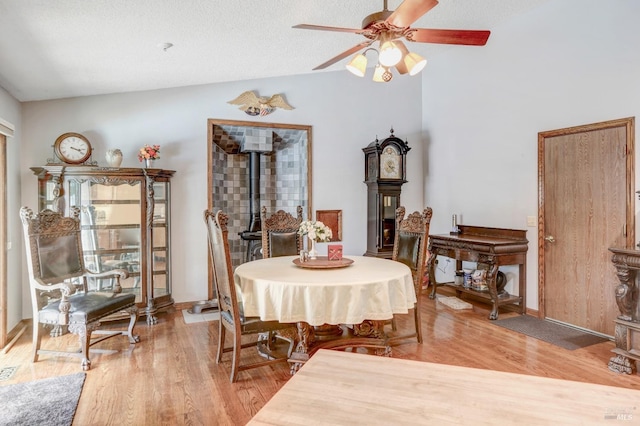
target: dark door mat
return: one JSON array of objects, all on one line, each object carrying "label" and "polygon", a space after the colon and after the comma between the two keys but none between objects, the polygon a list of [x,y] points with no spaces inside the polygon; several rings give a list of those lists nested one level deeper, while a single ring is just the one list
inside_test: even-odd
[{"label": "dark door mat", "polygon": [[506,328],[569,350],[573,350],[608,341],[609,339],[577,329],[526,315],[518,315],[520,316],[493,321],[495,325]]}]

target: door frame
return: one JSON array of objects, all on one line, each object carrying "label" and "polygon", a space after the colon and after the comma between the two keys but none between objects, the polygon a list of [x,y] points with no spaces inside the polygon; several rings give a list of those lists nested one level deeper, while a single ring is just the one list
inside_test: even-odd
[{"label": "door frame", "polygon": [[[304,135],[297,143],[305,140],[306,145],[303,149],[304,162],[306,162],[306,170],[302,170],[298,177],[301,181],[306,182],[306,193],[302,199],[307,203],[302,205],[308,219],[313,218],[312,196],[313,192],[312,155],[312,125],[244,121],[209,118],[207,122],[207,208],[211,210],[219,207],[216,199],[224,195],[214,179],[215,174],[227,169],[227,164],[217,159],[216,151],[225,150],[217,144],[228,131],[237,127],[243,133],[250,129],[272,129],[277,132],[281,130],[290,132],[294,131]],[[213,278],[211,258],[208,256],[208,296],[210,302],[215,296],[213,285]],[[237,215],[237,202],[229,204],[225,210],[227,214]],[[248,216],[246,216],[247,223],[236,231],[243,231],[248,229]],[[244,167],[248,174],[248,162]],[[231,136],[231,141],[235,141],[235,137]],[[230,229],[230,234],[236,230]],[[266,200],[260,200],[261,204]],[[232,255],[232,261],[236,261]]]},{"label": "door frame", "polygon": [[634,248],[635,240],[635,155],[634,151],[635,141],[635,116],[625,118],[578,126],[542,132],[538,132],[538,257],[538,318],[545,319],[545,309],[544,299],[545,291],[545,252],[544,247],[545,225],[545,198],[544,178],[545,168],[545,143],[547,138],[607,129],[619,127],[624,127],[626,131],[626,150],[625,154],[626,162],[626,229],[626,248]]},{"label": "door frame", "polygon": [[0,348],[4,348],[7,343],[8,337],[8,318],[7,311],[8,307],[7,294],[7,245],[8,241],[7,232],[7,171],[6,150],[7,136],[11,129],[4,125],[2,120],[0,120]]}]

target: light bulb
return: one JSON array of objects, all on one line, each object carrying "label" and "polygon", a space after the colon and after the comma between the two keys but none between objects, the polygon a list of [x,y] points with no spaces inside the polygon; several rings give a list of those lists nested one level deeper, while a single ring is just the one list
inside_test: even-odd
[{"label": "light bulb", "polygon": [[402,54],[401,50],[397,48],[393,41],[386,41],[381,45],[381,49],[379,55],[379,60],[380,64],[386,67],[390,67],[396,65],[402,58]]}]

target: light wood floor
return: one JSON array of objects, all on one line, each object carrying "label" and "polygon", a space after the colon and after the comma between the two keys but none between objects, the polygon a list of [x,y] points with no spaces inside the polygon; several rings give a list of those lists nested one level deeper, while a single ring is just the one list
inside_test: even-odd
[{"label": "light wood floor", "polygon": [[[131,349],[123,336],[100,343],[100,348],[119,349],[118,353],[102,353],[92,355],[93,368],[88,372],[73,425],[244,425],[290,377],[287,363],[241,372],[237,383],[229,384],[229,362],[218,365],[214,361],[218,329],[217,322],[185,324],[180,308],[191,307],[186,304],[170,312],[159,314],[157,326],[147,326],[143,318],[136,329],[142,341]],[[607,365],[614,343],[608,342],[573,351],[569,351],[494,325],[488,318],[488,305],[476,302],[472,311],[455,311],[421,295],[424,341],[421,346],[411,341],[393,348],[394,357],[610,385],[640,390],[640,375],[619,375],[608,370]],[[81,371],[78,359],[43,355],[37,363],[30,363],[31,336],[28,330],[7,354],[0,354],[0,367],[19,366],[14,376],[0,384],[4,385],[69,374]],[[45,341],[43,345],[77,345],[73,335]],[[259,359],[251,348],[243,351],[248,359]],[[516,314],[501,311],[500,318]],[[398,327],[407,326],[407,321],[399,320]],[[491,392],[491,389],[478,389],[478,392]]]}]

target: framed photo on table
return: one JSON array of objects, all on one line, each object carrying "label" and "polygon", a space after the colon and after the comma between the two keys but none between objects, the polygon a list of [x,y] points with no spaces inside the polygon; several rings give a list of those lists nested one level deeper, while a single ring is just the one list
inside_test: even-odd
[{"label": "framed photo on table", "polygon": [[316,210],[316,221],[321,221],[332,230],[332,237],[330,241],[342,241],[342,210]]}]

